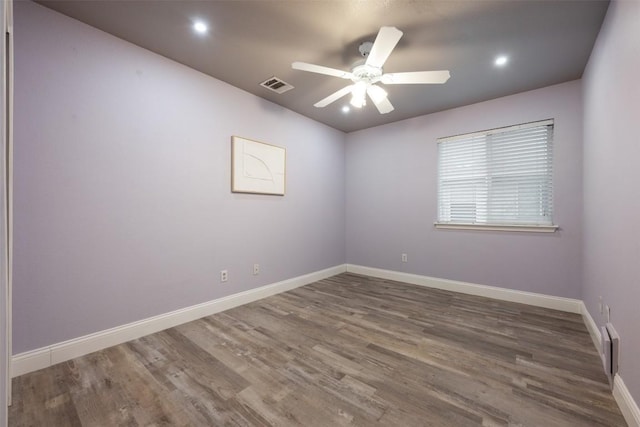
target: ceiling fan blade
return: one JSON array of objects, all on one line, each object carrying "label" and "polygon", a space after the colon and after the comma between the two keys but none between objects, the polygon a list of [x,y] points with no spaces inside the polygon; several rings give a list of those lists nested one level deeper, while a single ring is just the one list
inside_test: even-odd
[{"label": "ceiling fan blade", "polygon": [[313,105],[316,107],[321,108],[326,106],[334,102],[340,98],[350,93],[351,93],[352,89],[354,85],[349,85],[337,91],[316,103]]},{"label": "ceiling fan blade", "polygon": [[295,69],[310,72],[328,75],[337,77],[345,79],[351,79],[353,73],[345,71],[327,67],[317,65],[303,62],[292,62],[292,68]]},{"label": "ceiling fan blade", "polygon": [[386,91],[380,87],[375,85],[367,87],[367,93],[370,98],[378,110],[380,114],[385,114],[390,112],[394,110],[393,106],[388,99]]},{"label": "ceiling fan blade", "polygon": [[368,65],[381,68],[402,36],[403,32],[394,27],[381,27],[376,38],[366,61],[366,65]]},{"label": "ceiling fan blade", "polygon": [[382,74],[380,81],[385,84],[441,84],[446,82],[450,77],[450,72],[447,70],[443,70],[439,71],[424,71],[412,72],[392,73]]}]

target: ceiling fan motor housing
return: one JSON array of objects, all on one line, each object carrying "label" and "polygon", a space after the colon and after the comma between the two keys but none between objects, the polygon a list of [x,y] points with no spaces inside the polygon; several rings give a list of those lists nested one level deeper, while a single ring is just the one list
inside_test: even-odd
[{"label": "ceiling fan motor housing", "polygon": [[358,49],[361,55],[366,58],[369,54],[371,51],[373,44],[372,42],[364,42],[359,45]]},{"label": "ceiling fan motor housing", "polygon": [[352,70],[352,81],[356,82],[359,81],[364,81],[368,83],[374,83],[380,80],[380,78],[383,73],[382,69],[380,68],[365,64],[355,66]]}]

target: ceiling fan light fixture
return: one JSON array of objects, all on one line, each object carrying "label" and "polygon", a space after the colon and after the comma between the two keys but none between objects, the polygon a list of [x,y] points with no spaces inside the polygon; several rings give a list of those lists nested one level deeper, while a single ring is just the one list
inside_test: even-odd
[{"label": "ceiling fan light fixture", "polygon": [[364,81],[358,81],[353,85],[352,92],[352,98],[350,102],[351,105],[357,108],[362,108],[366,103],[366,95],[368,84]]},{"label": "ceiling fan light fixture", "polygon": [[361,108],[366,105],[366,99],[364,96],[360,97],[358,97],[354,95],[351,100],[350,103],[353,107],[357,108]]},{"label": "ceiling fan light fixture", "polygon": [[382,87],[375,85],[371,85],[368,90],[368,93],[375,104],[382,102],[385,98],[387,98],[388,93]]}]

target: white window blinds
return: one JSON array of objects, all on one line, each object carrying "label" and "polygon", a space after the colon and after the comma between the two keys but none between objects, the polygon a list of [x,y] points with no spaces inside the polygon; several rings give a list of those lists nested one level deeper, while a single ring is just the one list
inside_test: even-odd
[{"label": "white window blinds", "polygon": [[515,226],[551,226],[553,209],[552,160],[553,119],[539,122],[438,139],[439,168],[438,173],[438,224],[496,225]]}]

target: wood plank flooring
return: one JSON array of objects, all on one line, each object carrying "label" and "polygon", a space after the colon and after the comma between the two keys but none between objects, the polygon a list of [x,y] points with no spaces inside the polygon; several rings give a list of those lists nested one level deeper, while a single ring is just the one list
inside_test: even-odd
[{"label": "wood plank flooring", "polygon": [[595,349],[579,315],[426,288],[350,274],[341,275],[16,378],[13,383],[14,403],[10,410],[9,426],[404,426],[626,426],[610,391]]}]

